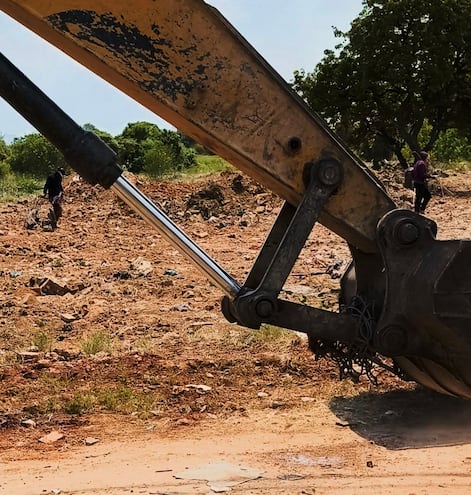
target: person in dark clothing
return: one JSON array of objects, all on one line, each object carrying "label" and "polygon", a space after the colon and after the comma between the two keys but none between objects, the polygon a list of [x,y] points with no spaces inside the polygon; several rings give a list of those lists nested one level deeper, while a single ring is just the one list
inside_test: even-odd
[{"label": "person in dark clothing", "polygon": [[48,176],[45,183],[43,190],[44,195],[47,196],[52,206],[52,211],[50,217],[51,223],[53,228],[57,228],[57,223],[59,219],[62,215],[62,208],[61,204],[63,196],[63,189],[62,180],[65,173],[64,168],[59,168]]},{"label": "person in dark clothing", "polygon": [[413,166],[412,177],[415,193],[414,209],[416,213],[424,213],[427,206],[431,198],[431,194],[428,188],[427,182],[429,177],[427,165],[428,154],[424,151],[419,152],[421,153],[414,152],[415,161]]}]

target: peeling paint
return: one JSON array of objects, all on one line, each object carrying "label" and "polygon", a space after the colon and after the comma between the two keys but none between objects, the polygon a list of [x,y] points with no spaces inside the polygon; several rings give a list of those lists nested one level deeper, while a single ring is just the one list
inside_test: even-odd
[{"label": "peeling paint", "polygon": [[[179,96],[188,97],[194,89],[195,85],[201,85],[201,77],[206,71],[206,66],[200,62],[193,72],[184,74],[175,74],[175,65],[174,52],[189,57],[197,52],[197,48],[194,44],[184,47],[175,47],[172,41],[161,36],[162,28],[154,22],[151,27],[152,36],[143,33],[134,25],[120,21],[110,13],[106,14],[99,14],[93,11],[77,10],[69,10],[50,15],[47,19],[58,31],[78,40],[78,44],[103,47],[125,68],[125,72],[134,80],[139,87],[148,93],[156,94],[161,93],[175,102]],[[200,55],[200,59],[208,58],[209,54],[205,57]],[[90,48],[93,53],[97,49]],[[146,77],[141,76],[146,73]]]}]

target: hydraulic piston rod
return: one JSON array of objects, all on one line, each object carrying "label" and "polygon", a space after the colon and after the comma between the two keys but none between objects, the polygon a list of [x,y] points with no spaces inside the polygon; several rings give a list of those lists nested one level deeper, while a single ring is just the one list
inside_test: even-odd
[{"label": "hydraulic piston rod", "polygon": [[120,176],[110,188],[134,210],[140,214],[146,221],[157,229],[162,235],[165,238],[181,252],[185,255],[217,286],[229,297],[234,298],[239,292],[242,287],[197,245],[162,211],[158,208],[130,182],[125,177]]}]

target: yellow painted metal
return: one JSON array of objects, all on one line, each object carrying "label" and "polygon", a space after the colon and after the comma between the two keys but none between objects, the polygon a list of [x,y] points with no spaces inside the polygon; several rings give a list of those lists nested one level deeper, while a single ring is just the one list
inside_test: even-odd
[{"label": "yellow painted metal", "polygon": [[330,199],[319,221],[364,252],[376,252],[375,234],[377,221],[395,206],[371,172],[330,133],[323,121],[309,110],[286,83],[231,25],[219,12],[201,0],[42,0],[0,0],[0,9],[157,114],[180,130],[261,182],[290,203],[296,205],[304,192],[303,173],[305,165],[326,158],[336,158],[344,167],[344,181],[337,194]]}]

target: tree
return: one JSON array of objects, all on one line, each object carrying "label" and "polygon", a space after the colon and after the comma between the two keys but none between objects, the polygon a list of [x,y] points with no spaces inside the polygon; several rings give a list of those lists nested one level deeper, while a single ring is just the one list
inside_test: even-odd
[{"label": "tree", "polygon": [[116,141],[119,147],[118,158],[118,163],[131,172],[135,173],[139,173],[144,169],[145,161],[145,155],[148,149],[151,148],[154,141],[159,139],[160,134],[160,130],[157,125],[146,122],[136,122],[128,124],[120,135],[116,137]]},{"label": "tree", "polygon": [[[294,87],[314,110],[322,116],[346,142],[375,162],[395,154],[402,164],[407,164],[401,151],[406,144],[411,150],[431,150],[441,133],[452,127],[471,135],[471,124],[468,116],[471,109],[471,2],[456,0],[364,0],[362,13],[352,22],[350,31],[344,33],[336,30],[336,36],[343,39],[335,51],[329,50],[314,72],[297,71],[294,76]],[[420,132],[426,121],[431,127],[427,142],[419,142]]]},{"label": "tree", "polygon": [[129,171],[136,173],[144,172],[154,177],[160,176],[169,172],[182,170],[195,164],[195,152],[185,146],[179,133],[166,129],[160,130],[157,125],[146,122],[129,123],[120,135],[116,139],[119,146],[118,162]]},{"label": "tree", "polygon": [[9,148],[10,155],[7,159],[12,171],[17,173],[31,175],[35,177],[45,177],[49,172],[58,167],[66,167],[65,160],[59,151],[45,138],[40,134],[34,133],[15,139]]},{"label": "tree", "polygon": [[83,129],[86,131],[92,132],[111,148],[115,153],[119,153],[119,145],[115,138],[109,133],[96,128],[93,124],[88,123],[83,125]]},{"label": "tree", "polygon": [[434,157],[441,162],[448,162],[471,161],[471,139],[461,136],[456,129],[450,129],[441,134],[434,147]]}]

